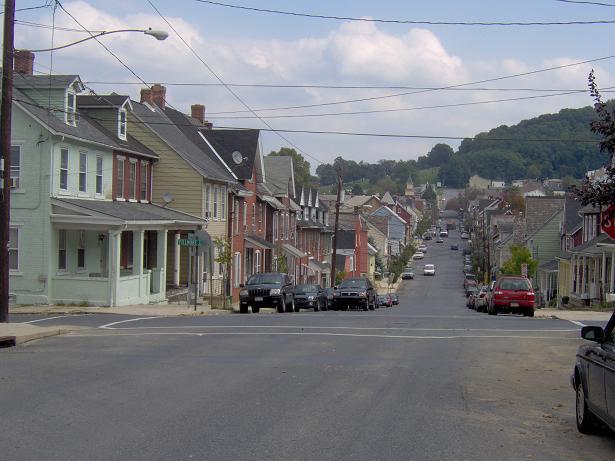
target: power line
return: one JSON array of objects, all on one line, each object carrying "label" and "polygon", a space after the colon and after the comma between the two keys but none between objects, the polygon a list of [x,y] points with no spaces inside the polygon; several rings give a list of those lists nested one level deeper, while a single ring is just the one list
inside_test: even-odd
[{"label": "power line", "polygon": [[[564,143],[568,142],[583,143],[599,143],[599,140],[595,139],[555,138],[528,138],[524,139],[518,138],[486,138],[471,136],[426,135],[401,134],[387,133],[353,132],[337,131],[307,130],[278,129],[260,128],[253,128],[226,126],[217,126],[216,128],[222,130],[253,130],[308,134],[335,135],[373,137],[396,138],[444,139],[457,140],[490,141],[508,142],[512,141],[519,142],[559,142]],[[14,98],[13,100],[21,103],[46,110],[62,113],[66,113],[65,109],[61,107],[55,108],[48,108],[32,101]],[[135,120],[130,123],[135,123],[145,125],[167,125],[195,127],[195,125],[191,123],[154,122]],[[85,116],[94,121],[117,121],[117,118],[109,119],[105,119],[90,115],[86,113]]]},{"label": "power line", "polygon": [[[85,30],[72,28],[55,26],[51,24],[42,24],[28,21],[20,20],[15,20],[15,24],[23,26],[38,28],[47,29],[53,29],[63,31],[83,33],[88,33]],[[99,30],[92,30],[91,33],[100,33],[105,31]]]},{"label": "power line", "polygon": [[250,112],[264,124],[271,131],[275,133],[286,142],[305,155],[320,163],[324,163],[319,159],[300,148],[287,138],[278,133],[267,121],[258,116],[258,115],[233,89],[229,87],[213,69],[194,49],[183,37],[153,3],[151,0],[146,0],[150,5],[165,22],[176,34],[184,44],[191,52],[205,67],[231,94],[239,102]]},{"label": "power line", "polygon": [[[283,110],[318,107],[369,101],[388,99],[403,96],[426,93],[451,89],[486,83],[537,74],[590,63],[611,59],[615,58],[615,54],[607,56],[573,63],[572,63],[520,73],[480,80],[480,81],[469,82],[430,89],[411,91],[392,94],[388,95],[360,98],[322,103],[284,107],[283,108],[267,109],[265,110]],[[260,111],[265,109],[256,109]],[[243,111],[235,111],[238,113]]]},{"label": "power line", "polygon": [[596,6],[615,7],[615,4],[600,2],[591,1],[569,0],[555,0],[555,1],[564,3],[577,4],[583,4]]},{"label": "power line", "polygon": [[550,26],[573,25],[591,25],[614,24],[615,20],[564,21],[543,21],[521,22],[517,21],[513,22],[489,21],[445,21],[423,20],[404,20],[382,19],[341,16],[333,16],[318,14],[313,14],[260,8],[231,4],[208,0],[194,0],[197,2],[222,7],[255,12],[315,19],[322,19],[344,21],[350,21],[380,23],[397,24],[434,25],[479,26]]},{"label": "power line", "polygon": [[[26,11],[40,9],[44,8],[48,8],[51,6],[51,2],[49,1],[44,5],[43,5],[32,7],[28,7],[17,9],[14,11],[17,12]],[[4,11],[0,11],[0,15],[4,15]]]}]

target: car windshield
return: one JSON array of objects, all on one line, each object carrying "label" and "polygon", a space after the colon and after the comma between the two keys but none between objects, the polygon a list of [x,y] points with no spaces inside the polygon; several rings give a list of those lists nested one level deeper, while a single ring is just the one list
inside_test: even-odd
[{"label": "car windshield", "polygon": [[434,269],[434,265],[432,264],[426,264],[425,267],[425,269],[429,270]]},{"label": "car windshield", "polygon": [[253,274],[248,280],[246,284],[248,285],[271,284],[282,285],[283,281],[283,276],[276,274],[271,274],[262,273],[258,274]]},{"label": "car windshield", "polygon": [[499,289],[503,290],[514,291],[530,291],[530,286],[529,281],[524,279],[503,279],[499,285]]},{"label": "car windshield", "polygon": [[294,290],[295,293],[300,293],[317,292],[318,290],[318,286],[314,284],[304,284],[302,285],[297,285]]},{"label": "car windshield", "polygon": [[339,288],[365,288],[366,286],[365,280],[361,279],[347,279],[349,280],[344,280],[339,286]]}]

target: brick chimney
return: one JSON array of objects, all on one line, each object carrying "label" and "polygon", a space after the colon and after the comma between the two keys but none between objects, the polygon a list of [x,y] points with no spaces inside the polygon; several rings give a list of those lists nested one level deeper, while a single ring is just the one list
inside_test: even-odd
[{"label": "brick chimney", "polygon": [[33,75],[33,68],[35,56],[34,53],[28,50],[14,50],[14,72],[17,73],[27,75]]},{"label": "brick chimney", "polygon": [[165,109],[166,101],[166,87],[162,85],[158,84],[154,84],[151,88],[151,92],[152,102],[162,109]]},{"label": "brick chimney", "polygon": [[202,124],[204,123],[205,119],[205,106],[201,104],[194,104],[192,105],[191,106],[191,116],[196,119]]},{"label": "brick chimney", "polygon": [[141,95],[140,102],[143,103],[147,102],[148,103],[152,103],[152,93],[151,89],[147,88],[142,88],[141,91]]}]

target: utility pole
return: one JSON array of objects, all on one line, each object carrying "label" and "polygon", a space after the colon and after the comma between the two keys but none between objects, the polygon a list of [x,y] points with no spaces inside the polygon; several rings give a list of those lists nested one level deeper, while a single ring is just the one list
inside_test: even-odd
[{"label": "utility pole", "polygon": [[334,232],[332,246],[331,277],[331,287],[335,287],[336,267],[337,243],[338,230],[339,226],[339,214],[341,197],[341,193],[343,185],[341,166],[338,166],[337,171],[337,183],[338,187],[337,192],[337,198],[335,208],[335,217]]},{"label": "utility pole", "polygon": [[2,87],[0,109],[0,148],[1,152],[0,165],[0,173],[2,177],[0,181],[0,323],[8,323],[9,273],[9,257],[8,248],[10,232],[9,224],[10,216],[10,163],[11,129],[12,96],[13,80],[14,27],[15,0],[5,0],[4,11],[3,52],[2,79],[1,83]]}]

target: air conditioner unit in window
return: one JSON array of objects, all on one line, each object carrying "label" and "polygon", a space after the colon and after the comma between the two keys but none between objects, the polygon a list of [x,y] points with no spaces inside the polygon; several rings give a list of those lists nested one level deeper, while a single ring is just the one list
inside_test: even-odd
[{"label": "air conditioner unit in window", "polygon": [[10,178],[9,179],[9,187],[11,188],[15,188],[15,189],[19,188],[19,182],[20,182],[18,177],[16,178],[12,177]]}]

